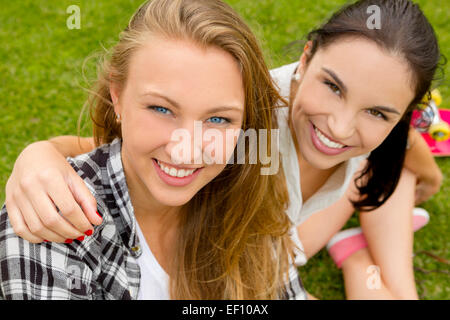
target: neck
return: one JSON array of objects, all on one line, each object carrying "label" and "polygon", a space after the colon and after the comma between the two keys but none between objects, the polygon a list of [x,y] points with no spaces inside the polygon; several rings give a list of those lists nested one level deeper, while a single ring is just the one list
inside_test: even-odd
[{"label": "neck", "polygon": [[175,228],[178,222],[180,210],[180,207],[170,207],[161,204],[154,199],[150,199],[150,196],[145,196],[149,192],[144,192],[140,189],[137,190],[130,185],[129,190],[130,197],[134,210],[134,214],[140,225],[145,225],[147,230],[151,230],[157,233],[164,233]]},{"label": "neck", "polygon": [[319,191],[319,190],[326,182],[336,170],[337,166],[327,169],[321,169],[313,166],[305,159],[302,156],[297,148],[297,156],[299,165],[300,175],[300,180],[301,190],[303,202],[305,202],[316,193]]}]

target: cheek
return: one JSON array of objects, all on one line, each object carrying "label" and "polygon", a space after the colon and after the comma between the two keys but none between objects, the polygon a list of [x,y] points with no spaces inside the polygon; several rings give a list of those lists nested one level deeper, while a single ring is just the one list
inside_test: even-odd
[{"label": "cheek", "polygon": [[219,175],[224,169],[226,165],[224,164],[214,164],[206,167],[202,175],[202,180],[201,185],[204,186],[206,185]]},{"label": "cheek", "polygon": [[309,115],[314,115],[326,112],[326,109],[329,104],[326,100],[327,98],[324,93],[319,86],[316,82],[308,77],[303,80],[300,84],[295,97],[293,104],[293,116],[296,115],[298,116],[302,114]]},{"label": "cheek", "polygon": [[206,164],[212,165],[213,164],[225,165],[232,156],[237,144],[238,139],[240,131],[240,128],[229,128],[225,130],[215,130],[207,131],[204,136],[205,140],[203,142],[203,158]]},{"label": "cheek", "polygon": [[309,121],[320,115],[324,113],[321,109],[320,102],[318,99],[314,99],[311,94],[305,94],[303,95],[297,95],[297,97],[294,101],[294,104],[292,108],[292,123],[296,133],[298,140],[309,136]]},{"label": "cheek", "polygon": [[381,124],[373,124],[365,122],[367,123],[360,127],[360,136],[362,141],[362,145],[365,152],[370,152],[380,146],[390,133],[393,127],[387,128]]},{"label": "cheek", "polygon": [[162,145],[167,141],[170,140],[170,134],[172,130],[171,125],[169,122],[151,113],[151,111],[143,109],[145,110],[137,110],[132,112],[128,112],[123,119],[122,124],[122,134],[124,141],[127,141],[130,146],[138,153],[145,153],[157,148]]}]

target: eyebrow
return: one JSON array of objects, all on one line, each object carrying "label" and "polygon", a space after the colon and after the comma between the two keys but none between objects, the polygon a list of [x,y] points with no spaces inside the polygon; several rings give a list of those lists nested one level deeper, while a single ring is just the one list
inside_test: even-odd
[{"label": "eyebrow", "polygon": [[[172,99],[162,94],[155,91],[147,91],[147,92],[143,94],[143,96],[150,95],[151,95],[164,99],[177,109],[180,109],[180,104],[175,101]],[[220,106],[212,109],[210,109],[205,113],[210,114],[223,111],[236,111],[240,113],[244,112],[243,111],[242,109],[236,106]]]},{"label": "eyebrow", "polygon": [[346,93],[348,91],[347,88],[342,81],[333,71],[326,68],[322,67],[323,72],[324,71],[332,77],[337,83],[341,88],[344,93]]},{"label": "eyebrow", "polygon": [[[324,71],[332,77],[342,89],[345,92],[349,91],[342,81],[333,71],[326,68],[322,67],[323,72]],[[395,114],[400,115],[400,112],[394,108],[383,106],[374,106],[373,108],[390,113],[394,113]]]},{"label": "eyebrow", "polygon": [[373,108],[378,109],[389,113],[393,113],[399,115],[400,115],[400,112],[394,108],[383,106],[376,106]]}]

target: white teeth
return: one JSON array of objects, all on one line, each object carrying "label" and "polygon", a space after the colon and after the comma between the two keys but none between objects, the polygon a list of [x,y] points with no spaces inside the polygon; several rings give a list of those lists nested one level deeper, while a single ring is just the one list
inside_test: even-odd
[{"label": "white teeth", "polygon": [[164,165],[157,160],[157,162],[161,169],[167,174],[174,177],[178,177],[180,178],[188,176],[192,174],[197,169],[191,169],[189,170],[185,169],[181,169],[177,170],[176,168],[170,167],[170,168]]},{"label": "white teeth", "polygon": [[315,127],[314,128],[316,134],[321,142],[326,146],[330,148],[334,148],[338,149],[343,148],[346,146],[332,141],[330,140],[325,136]]},{"label": "white teeth", "polygon": [[178,169],[177,176],[178,177],[184,177],[185,175],[185,170],[183,169],[179,170]]}]

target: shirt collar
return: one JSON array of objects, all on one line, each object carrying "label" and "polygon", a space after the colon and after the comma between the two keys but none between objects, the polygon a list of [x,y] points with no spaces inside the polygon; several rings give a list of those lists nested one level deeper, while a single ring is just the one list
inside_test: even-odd
[{"label": "shirt collar", "polygon": [[129,194],[121,156],[121,150],[122,142],[120,138],[115,138],[110,145],[110,155],[107,161],[107,173],[111,187],[116,203],[116,205],[120,212],[118,216],[113,216],[113,219],[118,222],[116,225],[124,243],[131,251],[134,255],[139,256],[141,252],[136,230],[136,220],[133,208]]}]

